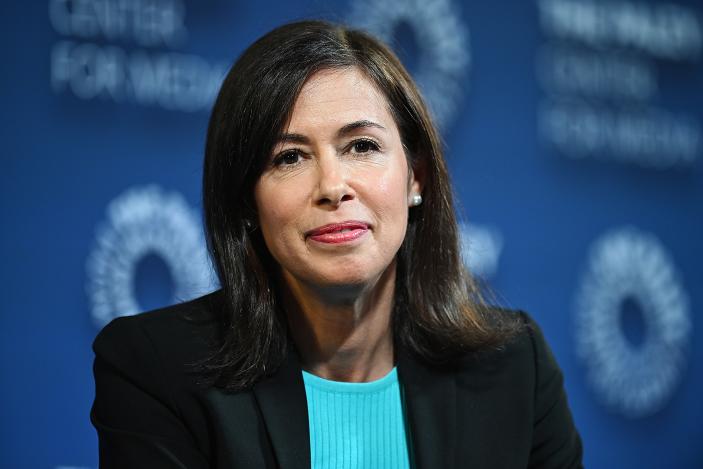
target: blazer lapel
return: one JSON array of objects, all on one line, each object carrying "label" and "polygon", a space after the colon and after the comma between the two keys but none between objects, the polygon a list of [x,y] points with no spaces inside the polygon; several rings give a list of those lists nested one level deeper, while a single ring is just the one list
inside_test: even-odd
[{"label": "blazer lapel", "polygon": [[404,398],[411,445],[410,450],[415,469],[455,468],[456,414],[456,385],[452,373],[436,371],[404,354],[398,353],[398,371]]},{"label": "blazer lapel", "polygon": [[281,469],[309,469],[311,465],[309,428],[306,395],[298,358],[295,352],[291,346],[286,360],[275,374],[257,383],[253,388],[253,392],[257,401],[264,419],[266,428],[271,440],[278,463]]}]

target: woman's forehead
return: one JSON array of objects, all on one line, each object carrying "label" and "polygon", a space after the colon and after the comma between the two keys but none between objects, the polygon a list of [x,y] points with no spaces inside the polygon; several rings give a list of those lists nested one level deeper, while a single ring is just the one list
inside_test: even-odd
[{"label": "woman's forehead", "polygon": [[325,69],[317,72],[310,76],[303,86],[293,106],[290,119],[287,126],[290,132],[298,127],[321,126],[342,126],[354,122],[363,120],[378,123],[381,127],[389,128],[395,125],[385,96],[371,80],[362,71],[355,67],[350,67],[339,69]]}]

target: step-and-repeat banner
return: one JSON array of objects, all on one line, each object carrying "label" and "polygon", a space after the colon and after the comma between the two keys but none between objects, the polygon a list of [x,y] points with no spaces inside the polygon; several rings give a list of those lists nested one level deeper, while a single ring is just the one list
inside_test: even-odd
[{"label": "step-and-repeat banner", "polygon": [[542,326],[564,371],[571,407],[585,444],[585,465],[597,468],[694,468],[703,467],[703,339],[703,2],[692,0],[517,0],[498,2],[459,0],[370,0],[249,2],[164,0],[40,0],[4,3],[0,20],[2,60],[2,275],[0,417],[0,466],[10,468],[96,468],[97,439],[88,419],[93,394],[91,342],[100,328],[117,315],[132,314],[199,295],[216,287],[204,246],[199,196],[203,148],[208,113],[225,71],[249,43],[278,24],[301,18],[327,18],[365,28],[391,43],[421,86],[442,131],[460,208],[463,252],[467,265],[491,284],[500,303],[529,310]]}]

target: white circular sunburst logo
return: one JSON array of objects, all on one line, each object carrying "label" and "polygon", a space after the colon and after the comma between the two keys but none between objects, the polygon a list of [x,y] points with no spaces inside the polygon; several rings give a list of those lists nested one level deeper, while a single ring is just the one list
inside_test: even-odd
[{"label": "white circular sunburst logo", "polygon": [[[578,353],[588,369],[588,379],[597,393],[608,406],[631,418],[650,415],[664,407],[680,380],[686,365],[686,355],[691,329],[688,297],[680,282],[672,260],[660,242],[653,236],[630,227],[609,231],[594,242],[591,249],[588,267],[577,295],[576,308],[576,342]],[[622,320],[623,308],[626,301],[634,302],[638,308],[645,326],[642,342],[636,345],[627,337]]]},{"label": "white circular sunburst logo", "polygon": [[179,193],[174,192],[168,193],[153,185],[131,188],[110,202],[107,211],[107,220],[99,226],[95,244],[87,259],[87,292],[90,300],[92,317],[100,327],[118,316],[131,315],[143,311],[136,298],[134,281],[138,262],[149,254],[157,255],[168,266],[173,282],[173,301],[186,300],[209,291],[212,277],[199,220]]},{"label": "white circular sunburst logo", "polygon": [[418,69],[415,78],[439,126],[444,128],[455,116],[466,88],[471,59],[469,32],[454,4],[449,0],[359,0],[354,2],[351,17],[351,23],[370,32],[390,44],[397,26],[402,22],[409,25],[416,36],[419,50]]}]

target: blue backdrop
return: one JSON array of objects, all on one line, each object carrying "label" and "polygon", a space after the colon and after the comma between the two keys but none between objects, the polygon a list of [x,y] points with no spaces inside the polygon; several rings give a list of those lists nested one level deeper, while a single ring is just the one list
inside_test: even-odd
[{"label": "blue backdrop", "polygon": [[215,288],[203,248],[199,197],[203,144],[209,109],[224,71],[247,45],[274,26],[295,19],[321,17],[363,26],[392,43],[420,84],[440,124],[460,206],[467,264],[490,282],[502,304],[529,310],[542,326],[563,369],[571,407],[584,440],[586,466],[600,468],[703,467],[701,308],[703,275],[703,4],[699,1],[516,0],[501,2],[445,0],[371,0],[246,2],[163,0],[51,0],[3,3],[0,24],[2,56],[2,209],[0,349],[0,466],[15,468],[97,467],[97,439],[88,419],[93,394],[91,343],[99,328],[113,317],[179,301]]}]

